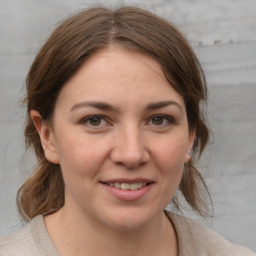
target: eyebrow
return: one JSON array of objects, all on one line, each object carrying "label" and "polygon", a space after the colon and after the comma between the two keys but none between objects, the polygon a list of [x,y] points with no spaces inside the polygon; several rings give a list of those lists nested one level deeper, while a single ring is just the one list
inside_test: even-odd
[{"label": "eyebrow", "polygon": [[84,101],[79,103],[78,103],[72,106],[71,110],[69,111],[73,111],[79,108],[90,107],[97,108],[101,110],[104,110],[113,111],[117,109],[113,106],[107,103],[103,102],[88,101]]},{"label": "eyebrow", "polygon": [[[80,108],[84,108],[91,107],[96,108],[101,110],[112,111],[117,111],[119,110],[112,105],[104,102],[88,101],[82,101],[84,102],[75,103],[77,104],[73,105],[70,111],[73,111]],[[177,107],[182,111],[182,109],[181,105],[174,101],[159,101],[161,102],[156,102],[148,104],[145,109],[146,110],[155,110],[163,108],[168,106],[173,105]]]},{"label": "eyebrow", "polygon": [[151,103],[146,106],[146,110],[155,110],[166,107],[172,105],[176,106],[177,107],[182,111],[182,109],[181,105],[174,101],[163,101],[159,102]]}]

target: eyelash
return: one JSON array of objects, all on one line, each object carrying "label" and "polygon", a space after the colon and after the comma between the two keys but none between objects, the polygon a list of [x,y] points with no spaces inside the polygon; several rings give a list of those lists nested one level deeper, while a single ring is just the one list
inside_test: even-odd
[{"label": "eyelash", "polygon": [[[81,124],[85,124],[88,126],[95,128],[99,128],[102,126],[102,122],[105,121],[107,125],[110,125],[110,122],[106,119],[109,119],[105,116],[101,115],[91,115],[84,118],[80,121]],[[147,124],[154,121],[153,120],[154,118],[158,118],[162,119],[162,122],[166,121],[168,123],[166,124],[162,124],[156,125],[152,123],[151,125],[155,126],[156,127],[160,127],[158,128],[164,127],[169,124],[175,124],[175,121],[173,117],[168,115],[158,114],[156,114],[147,119]],[[94,118],[98,118],[100,122],[100,124],[98,125],[94,125],[90,123],[88,123],[94,119]]]},{"label": "eyelash", "polygon": [[[160,114],[157,114],[152,116],[148,119],[150,123],[151,122],[152,122],[154,118],[161,118],[163,121],[164,123],[164,120],[167,121],[168,124],[166,125],[171,124],[175,124],[175,120],[172,116]],[[164,124],[157,125],[151,124],[157,127],[159,126],[160,127],[167,126]]]},{"label": "eyelash", "polygon": [[[107,122],[107,117],[106,117],[102,115],[92,115],[88,116],[84,118],[79,122],[82,124],[87,124],[88,126],[96,128],[97,127],[101,127],[101,122],[104,121],[109,124],[108,120]],[[93,120],[93,118],[99,118],[100,120],[100,125],[93,125],[89,123],[89,122]]]}]

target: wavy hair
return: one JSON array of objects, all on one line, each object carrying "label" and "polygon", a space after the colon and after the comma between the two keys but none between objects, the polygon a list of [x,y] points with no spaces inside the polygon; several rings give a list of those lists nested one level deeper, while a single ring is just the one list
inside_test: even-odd
[{"label": "wavy hair", "polygon": [[[183,96],[185,103],[189,128],[190,130],[196,128],[196,134],[192,151],[192,158],[185,167],[179,189],[192,209],[201,215],[205,215],[207,205],[204,200],[202,189],[209,193],[202,175],[193,167],[203,151],[209,139],[209,129],[207,128],[203,106],[207,99],[207,90],[205,76],[201,66],[194,52],[180,31],[169,22],[148,11],[135,7],[124,7],[114,10],[103,7],[94,7],[80,12],[66,19],[54,30],[37,55],[27,76],[26,83],[27,94],[25,101],[27,108],[27,114],[24,133],[25,137],[26,147],[34,149],[37,159],[37,163],[33,172],[18,191],[17,198],[18,211],[24,220],[28,221],[39,214],[46,215],[58,211],[64,204],[64,183],[60,166],[50,163],[45,157],[37,131],[30,116],[30,110],[38,110],[43,120],[51,120],[57,98],[66,81],[72,77],[87,58],[96,52],[105,48],[114,43],[132,51],[142,52],[152,57],[160,63],[164,74],[167,80],[179,94]],[[180,208],[179,201],[175,197],[172,201],[176,207]]]}]

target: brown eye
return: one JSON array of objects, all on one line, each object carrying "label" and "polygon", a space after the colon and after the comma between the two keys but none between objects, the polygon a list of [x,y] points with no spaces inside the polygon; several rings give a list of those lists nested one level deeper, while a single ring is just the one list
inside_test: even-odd
[{"label": "brown eye", "polygon": [[175,124],[175,121],[173,117],[168,115],[155,115],[153,116],[149,119],[149,120],[148,124],[154,126],[158,128],[162,128],[167,127],[170,125]]},{"label": "brown eye", "polygon": [[109,120],[108,117],[101,115],[90,115],[82,119],[79,123],[89,131],[95,132],[99,132],[106,131],[107,127],[112,125],[111,122],[107,121]]},{"label": "brown eye", "polygon": [[101,117],[93,117],[88,120],[90,124],[90,125],[94,126],[98,126],[101,125],[102,119]]},{"label": "brown eye", "polygon": [[155,125],[162,125],[164,120],[163,121],[164,118],[160,116],[156,117],[153,117],[152,120],[152,124]]}]

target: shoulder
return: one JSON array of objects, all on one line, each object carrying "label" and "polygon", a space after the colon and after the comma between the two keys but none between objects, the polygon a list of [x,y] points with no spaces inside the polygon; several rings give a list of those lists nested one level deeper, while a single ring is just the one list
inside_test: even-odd
[{"label": "shoulder", "polygon": [[[248,249],[236,244],[230,242],[215,232],[211,230],[205,226],[195,221],[180,215],[175,214],[167,211],[166,214],[174,225],[177,234],[180,252],[180,255],[193,255],[229,256],[254,256],[254,254]],[[192,249],[193,254],[191,252]]]},{"label": "shoulder", "polygon": [[28,225],[4,237],[0,239],[0,256],[7,256],[12,255],[10,256],[23,255],[31,255],[35,252],[34,250],[35,245],[32,237],[30,231],[30,224],[28,224]]},{"label": "shoulder", "polygon": [[0,239],[0,256],[25,256],[54,255],[58,255],[57,251],[51,241],[44,223],[43,216],[39,215],[32,220],[29,224],[22,228]]}]

